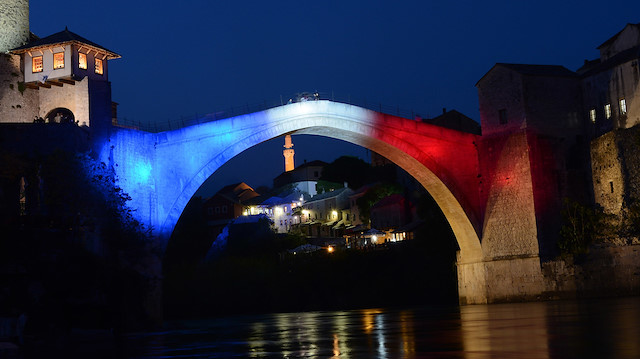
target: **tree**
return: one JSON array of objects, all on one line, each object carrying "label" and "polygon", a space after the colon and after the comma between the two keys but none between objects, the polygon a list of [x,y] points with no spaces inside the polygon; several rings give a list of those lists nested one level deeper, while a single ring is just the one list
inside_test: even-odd
[{"label": "tree", "polygon": [[320,180],[342,184],[342,183],[347,182],[349,186],[354,189],[358,188],[371,181],[372,175],[371,165],[361,159],[351,156],[342,156],[324,167],[321,175]]},{"label": "tree", "polygon": [[359,209],[360,214],[360,218],[364,223],[368,223],[370,219],[370,210],[372,206],[380,200],[392,194],[402,193],[402,189],[399,185],[395,184],[377,184],[367,190],[365,194],[361,197],[356,200],[356,203]]},{"label": "tree", "polygon": [[563,201],[563,207],[561,212],[563,224],[560,230],[560,238],[558,245],[561,255],[564,256],[587,253],[591,244],[596,240],[611,233],[610,216],[605,214],[600,207],[592,207],[584,205],[571,199],[565,198]]}]

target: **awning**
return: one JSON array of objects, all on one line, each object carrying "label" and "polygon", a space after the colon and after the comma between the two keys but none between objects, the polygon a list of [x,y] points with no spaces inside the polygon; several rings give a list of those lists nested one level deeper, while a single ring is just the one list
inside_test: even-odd
[{"label": "awning", "polygon": [[343,228],[345,227],[344,224],[345,221],[344,220],[340,220],[337,224],[332,227],[332,229],[336,230],[337,229]]}]

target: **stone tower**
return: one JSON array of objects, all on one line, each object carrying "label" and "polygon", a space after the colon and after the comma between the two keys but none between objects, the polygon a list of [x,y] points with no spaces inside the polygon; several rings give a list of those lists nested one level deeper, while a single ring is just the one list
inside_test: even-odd
[{"label": "stone tower", "polygon": [[38,113],[38,91],[23,88],[23,75],[20,64],[20,56],[7,53],[10,50],[26,44],[30,40],[29,21],[29,0],[0,0],[0,122],[31,122]]},{"label": "stone tower", "polygon": [[285,159],[285,172],[291,171],[295,168],[294,161],[294,153],[292,140],[290,135],[286,135],[285,138],[285,142],[284,146],[285,150],[283,150],[283,155]]},{"label": "stone tower", "polygon": [[9,50],[24,45],[29,40],[29,0],[2,0],[0,3],[0,53],[5,53]]}]

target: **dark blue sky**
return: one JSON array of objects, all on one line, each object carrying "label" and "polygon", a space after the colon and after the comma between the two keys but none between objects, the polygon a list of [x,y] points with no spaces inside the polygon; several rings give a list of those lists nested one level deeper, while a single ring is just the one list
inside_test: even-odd
[{"label": "dark blue sky", "polygon": [[[610,2],[595,1],[359,1],[183,1],[117,0],[102,2],[67,0],[31,0],[31,31],[42,37],[63,30],[65,26],[82,36],[122,55],[121,59],[108,62],[114,101],[119,103],[119,118],[141,122],[166,121],[248,104],[273,103],[302,91],[318,91],[326,96],[347,97],[413,110],[424,117],[437,116],[444,108],[455,109],[479,121],[476,82],[497,62],[563,65],[575,71],[585,60],[599,57],[596,47],[629,23],[640,23],[640,0]],[[274,152],[271,164],[261,163],[270,171],[264,179],[245,180],[255,186],[265,183],[282,171],[281,139],[247,155],[245,162],[256,160],[256,155]],[[309,153],[301,152],[307,139],[294,139],[297,164],[316,158],[330,161],[340,154],[326,151],[337,144],[310,141]],[[242,180],[239,168],[255,166],[246,164],[234,166],[235,178]],[[365,151],[353,150],[356,155]]]}]

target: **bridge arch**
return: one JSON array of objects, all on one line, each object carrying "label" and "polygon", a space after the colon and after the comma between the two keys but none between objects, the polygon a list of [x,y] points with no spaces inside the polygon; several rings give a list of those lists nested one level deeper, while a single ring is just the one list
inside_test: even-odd
[{"label": "bridge arch", "polygon": [[[454,187],[462,185],[455,177],[461,174],[468,177],[477,168],[473,136],[418,122],[386,115],[350,105],[328,101],[312,101],[292,104],[256,113],[199,125],[165,133],[156,134],[152,142],[154,147],[153,186],[157,192],[156,233],[166,241],[169,237],[183,210],[200,185],[225,163],[245,150],[268,140],[287,134],[311,134],[340,139],[369,149],[383,155],[406,171],[424,186],[441,208],[451,227],[460,247],[460,262],[473,263],[481,260],[482,252],[477,228],[472,221],[474,209],[463,205],[473,202],[464,197],[469,193]],[[192,163],[191,171],[162,163],[166,161]],[[462,158],[453,151],[472,151],[464,155],[466,163],[450,163],[451,158]],[[192,152],[194,142],[198,144],[197,149],[207,155],[197,155]],[[445,157],[438,159],[438,153]]]}]

